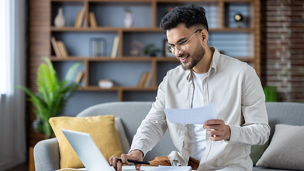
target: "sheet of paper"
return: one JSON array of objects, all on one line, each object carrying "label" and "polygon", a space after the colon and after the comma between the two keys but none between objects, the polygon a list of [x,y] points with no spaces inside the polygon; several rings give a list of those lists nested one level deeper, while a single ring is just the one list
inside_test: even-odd
[{"label": "sheet of paper", "polygon": [[175,123],[190,124],[202,124],[206,121],[212,119],[216,119],[216,107],[214,103],[212,103],[202,107],[190,109],[165,109],[164,111],[168,120],[171,122]]},{"label": "sheet of paper", "polygon": [[[141,166],[141,167],[140,171],[190,171],[191,169],[191,167],[189,166],[157,166],[159,167],[153,166]],[[123,166],[123,171],[136,171],[135,168],[135,166]]]},{"label": "sheet of paper", "polygon": [[152,171],[190,171],[191,169],[191,167],[189,166],[160,166],[151,170]]}]

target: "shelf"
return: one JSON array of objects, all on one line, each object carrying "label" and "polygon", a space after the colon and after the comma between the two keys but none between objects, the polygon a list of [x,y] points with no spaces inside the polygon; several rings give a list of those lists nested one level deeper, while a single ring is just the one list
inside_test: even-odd
[{"label": "shelf", "polygon": [[[120,32],[118,31],[127,32],[164,32],[162,29],[158,28],[129,28],[111,27],[99,27],[93,28],[89,27],[85,28],[84,27],[80,28],[72,27],[51,27],[51,31],[54,32]],[[254,32],[254,28],[209,28],[209,32]]]},{"label": "shelf", "polygon": [[157,87],[119,87],[105,88],[101,88],[97,86],[89,86],[87,87],[81,87],[77,89],[80,91],[156,91],[157,89]]},{"label": "shelf", "polygon": [[[58,61],[97,61],[147,61],[172,62],[178,62],[178,60],[174,57],[121,57],[117,58],[105,57],[75,57],[59,58],[52,56],[50,59],[55,62]],[[254,57],[235,57],[236,59],[247,62],[252,62],[255,60]]]},{"label": "shelf", "polygon": [[127,3],[142,2],[151,2],[156,0],[88,0],[88,2],[109,2],[124,3],[124,2]]},{"label": "shelf", "polygon": [[168,57],[121,57],[117,58],[105,57],[73,57],[59,58],[52,56],[50,59],[55,62],[56,61],[169,61],[167,62],[173,61],[173,62],[178,60],[176,58]]},{"label": "shelf", "polygon": [[84,0],[51,0],[51,2],[84,2]]}]

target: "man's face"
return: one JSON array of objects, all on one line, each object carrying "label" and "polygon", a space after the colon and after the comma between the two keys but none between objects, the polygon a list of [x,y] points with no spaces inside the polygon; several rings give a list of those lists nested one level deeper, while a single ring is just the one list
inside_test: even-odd
[{"label": "man's face", "polygon": [[200,38],[199,37],[202,29],[197,29],[196,27],[186,28],[185,24],[179,24],[178,26],[169,30],[167,30],[167,36],[168,42],[171,47],[172,52],[181,63],[184,69],[191,69],[197,65],[201,60],[205,54],[205,48],[204,48]]}]

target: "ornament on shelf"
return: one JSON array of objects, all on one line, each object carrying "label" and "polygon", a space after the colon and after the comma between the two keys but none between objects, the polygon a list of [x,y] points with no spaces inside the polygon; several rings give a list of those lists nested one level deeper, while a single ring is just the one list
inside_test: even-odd
[{"label": "ornament on shelf", "polygon": [[244,19],[243,15],[239,13],[236,13],[234,16],[234,20],[237,24],[239,28],[242,26],[242,23]]},{"label": "ornament on shelf", "polygon": [[58,13],[55,18],[54,23],[56,27],[64,27],[65,25],[65,18],[63,14],[63,10],[64,9],[60,8],[58,9]]},{"label": "ornament on shelf", "polygon": [[100,88],[112,88],[114,85],[113,81],[109,80],[100,80],[98,84]]},{"label": "ornament on shelf", "polygon": [[140,42],[142,41],[137,40],[133,40],[131,43],[129,54],[131,56],[143,56],[144,54],[144,45],[145,47],[144,43]]},{"label": "ornament on shelf", "polygon": [[129,28],[132,27],[133,23],[133,18],[132,11],[128,8],[126,9],[125,10],[125,14],[124,23],[125,27]]}]

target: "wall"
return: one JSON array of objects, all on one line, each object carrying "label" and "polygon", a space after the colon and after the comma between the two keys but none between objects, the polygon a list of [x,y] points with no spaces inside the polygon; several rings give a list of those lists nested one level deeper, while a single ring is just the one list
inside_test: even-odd
[{"label": "wall", "polygon": [[269,85],[276,86],[278,91],[278,100],[283,101],[304,102],[304,0],[268,0],[266,1],[262,1],[261,8],[262,13],[261,17],[262,29],[262,46],[262,77],[265,85]]}]

